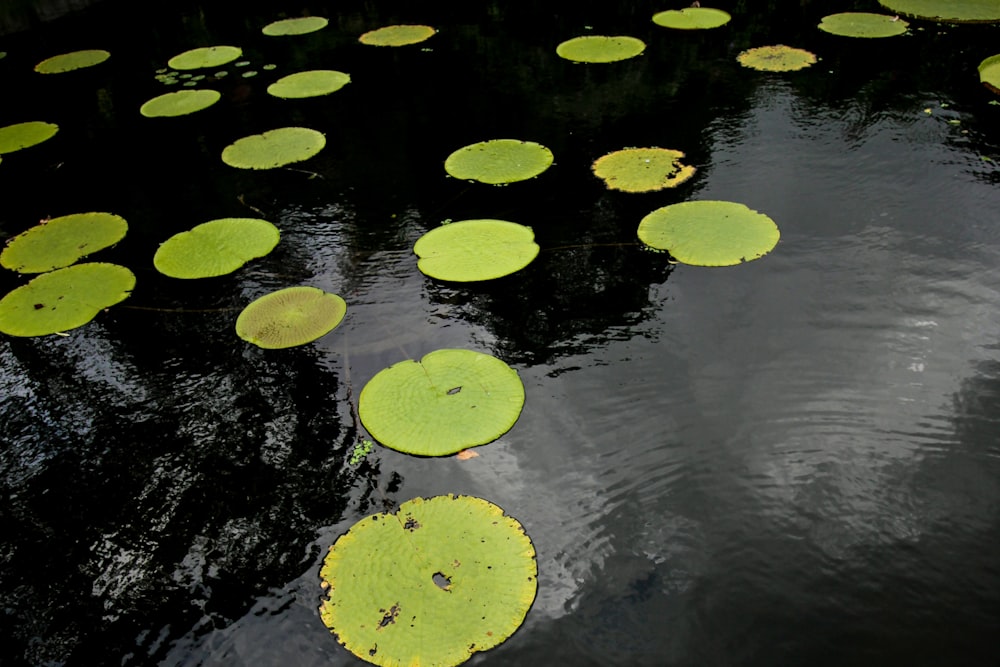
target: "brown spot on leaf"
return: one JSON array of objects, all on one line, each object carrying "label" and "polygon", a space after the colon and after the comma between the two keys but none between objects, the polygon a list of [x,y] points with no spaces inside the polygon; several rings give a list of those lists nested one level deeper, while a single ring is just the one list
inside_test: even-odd
[{"label": "brown spot on leaf", "polygon": [[397,602],[387,611],[383,609],[378,610],[385,614],[379,623],[379,629],[383,628],[394,623],[400,612],[399,603]]}]

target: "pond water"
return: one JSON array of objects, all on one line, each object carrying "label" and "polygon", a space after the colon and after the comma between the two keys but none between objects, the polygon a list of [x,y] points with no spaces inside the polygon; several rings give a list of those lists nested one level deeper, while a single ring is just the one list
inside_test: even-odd
[{"label": "pond water", "polygon": [[[522,523],[536,546],[540,589],[524,624],[504,645],[471,659],[475,665],[691,665],[996,664],[1000,608],[1000,105],[979,82],[976,65],[1000,46],[1000,27],[912,23],[908,36],[862,43],[816,30],[830,3],[791,0],[712,3],[733,13],[731,25],[700,35],[655,27],[648,2],[412,3],[402,1],[134,3],[110,0],[0,36],[1,125],[37,119],[61,124],[57,138],[0,162],[0,235],[10,238],[47,217],[94,210],[115,212],[130,221],[125,240],[92,258],[122,263],[138,275],[133,296],[66,336],[0,339],[0,597],[0,665],[355,665],[318,618],[320,562],[334,540],[360,518],[419,496],[466,493],[494,501]],[[513,429],[470,460],[415,458],[379,447],[356,469],[346,463],[362,436],[353,407],[364,384],[382,367],[447,346],[490,352],[516,368],[526,387],[526,407]],[[734,200],[769,215],[782,230],[779,246],[760,261],[717,270],[673,264],[637,246],[637,222],[655,208],[692,199]],[[449,285],[420,275],[410,248],[419,236],[444,220],[486,217],[531,225],[543,250],[526,270],[489,284]],[[275,252],[226,277],[197,281],[169,280],[151,267],[155,247],[172,234],[217,217],[266,217],[283,232]],[[266,292],[300,283],[342,294],[349,311],[341,327],[311,345],[280,351],[260,350],[236,338],[232,324],[243,305]],[[177,52],[214,44],[241,45],[247,62],[211,84],[224,95],[219,105],[182,119],[143,119],[138,106],[169,89],[154,76]],[[448,153],[471,142],[507,137],[541,142],[555,153],[555,165],[535,180],[496,187],[451,180],[441,166]],[[589,171],[594,158],[629,145],[681,149],[698,173],[676,190],[645,194],[610,192]],[[290,124],[311,127],[327,135],[325,151],[292,169],[243,173],[220,162],[221,148],[242,136]],[[630,34],[648,43],[642,57],[610,65],[578,65],[556,57],[557,43],[582,34]],[[328,97],[294,101],[270,98],[264,88],[279,76],[312,67],[347,71],[353,82]],[[820,62],[804,71],[770,75],[741,68],[734,57],[745,48],[780,43],[814,50]],[[428,23],[441,32],[420,46],[385,50],[356,43],[361,32],[394,23]],[[108,48],[112,59],[89,70],[45,77],[30,71],[44,57],[82,48]],[[311,14],[331,19],[323,31],[281,40],[259,31],[276,19]],[[843,2],[836,10],[880,11],[875,2]],[[2,293],[24,281],[4,270]]]}]

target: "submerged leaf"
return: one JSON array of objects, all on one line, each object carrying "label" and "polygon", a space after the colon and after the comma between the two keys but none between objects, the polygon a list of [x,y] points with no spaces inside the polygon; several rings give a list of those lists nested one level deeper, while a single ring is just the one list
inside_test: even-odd
[{"label": "submerged leaf", "polygon": [[647,192],[674,187],[688,180],[696,171],[693,166],[683,165],[679,160],[686,155],[681,151],[659,148],[632,148],[612,152],[596,160],[592,166],[593,173],[604,181],[609,189],[630,192]]},{"label": "submerged leaf", "polygon": [[125,236],[128,226],[122,217],[110,213],[92,212],[67,215],[48,220],[27,230],[10,240],[0,255],[0,266],[22,273],[40,273],[68,266],[88,255],[115,244]]},{"label": "submerged leaf", "polygon": [[530,227],[507,221],[490,219],[478,219],[455,222],[432,229],[418,239],[412,250],[419,258],[417,268],[426,275],[443,280],[462,282],[490,280],[511,274],[527,266],[538,255],[539,247],[534,240],[534,234]]},{"label": "submerged leaf", "polygon": [[555,158],[550,150],[538,143],[511,139],[497,139],[472,144],[459,149],[450,154],[444,164],[445,171],[453,177],[465,180],[473,180],[494,185],[515,182],[532,178],[540,174],[550,167]]},{"label": "submerged leaf", "polygon": [[278,229],[272,224],[264,220],[249,218],[223,218],[200,224],[190,230],[176,234],[160,245],[154,256],[154,265],[157,270],[170,277],[185,279],[193,279],[220,276],[233,272],[250,260],[268,255],[281,238]]},{"label": "submerged leaf", "polygon": [[61,73],[93,66],[105,61],[112,55],[106,50],[81,50],[51,57],[38,63],[33,70],[45,74]]},{"label": "submerged leaf", "polygon": [[39,144],[49,139],[57,133],[59,128],[56,124],[39,121],[32,121],[0,127],[0,155],[13,152]]},{"label": "submerged leaf", "polygon": [[645,49],[645,44],[642,40],[628,36],[612,36],[591,35],[573,38],[557,45],[557,55],[565,59],[577,62],[596,63],[603,63],[614,62],[629,59],[640,55]]},{"label": "submerged leaf", "polygon": [[328,19],[316,16],[290,18],[273,22],[267,25],[262,29],[262,33],[269,36],[291,36],[305,34],[320,30],[328,25]]},{"label": "submerged leaf", "polygon": [[738,54],[737,59],[739,63],[745,67],[762,71],[780,72],[800,70],[817,62],[816,56],[808,51],[783,45],[774,45],[749,49]]},{"label": "submerged leaf", "polygon": [[350,76],[345,73],[333,70],[312,70],[295,73],[285,76],[268,86],[267,91],[271,96],[287,99],[307,98],[325,95],[337,91],[351,81]]},{"label": "submerged leaf", "polygon": [[242,55],[242,49],[234,46],[221,45],[216,46],[196,48],[182,53],[175,56],[168,61],[168,66],[176,70],[188,70],[212,67],[217,67],[237,59]]},{"label": "submerged leaf", "polygon": [[704,7],[693,6],[677,10],[671,10],[659,12],[653,16],[652,21],[658,25],[669,28],[685,30],[706,29],[716,28],[726,24],[731,20],[731,15],[722,10]]},{"label": "submerged leaf", "polygon": [[140,113],[147,117],[175,117],[194,113],[209,107],[219,101],[221,94],[217,91],[209,89],[198,89],[172,92],[152,98],[143,104],[140,108]]},{"label": "submerged leaf", "polygon": [[222,161],[233,167],[245,169],[270,169],[305,160],[319,153],[325,145],[326,141],[324,134],[315,130],[299,127],[286,127],[268,131],[261,134],[244,137],[227,146],[222,153]]},{"label": "submerged leaf", "polygon": [[255,300],[245,307],[238,317],[235,326],[238,337],[265,349],[280,349],[302,345],[318,339],[336,328],[344,318],[347,306],[340,296],[310,286],[294,286],[269,293]]},{"label": "submerged leaf", "polygon": [[424,25],[391,25],[364,33],[359,37],[359,41],[363,44],[374,46],[403,46],[423,42],[438,32],[433,27]]}]

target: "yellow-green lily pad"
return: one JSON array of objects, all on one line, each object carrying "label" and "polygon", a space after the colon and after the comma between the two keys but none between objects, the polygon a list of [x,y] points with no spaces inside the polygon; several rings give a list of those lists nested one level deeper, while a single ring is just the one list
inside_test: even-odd
[{"label": "yellow-green lily pad", "polygon": [[220,92],[210,89],[197,89],[171,92],[153,98],[144,103],[140,108],[140,113],[146,117],[174,117],[191,114],[214,105],[221,97]]},{"label": "yellow-green lily pad", "polygon": [[589,35],[574,38],[563,42],[558,45],[556,51],[559,56],[565,59],[577,62],[594,63],[604,63],[620,61],[632,58],[642,54],[645,49],[645,43],[638,38],[627,36],[613,36]]},{"label": "yellow-green lily pad", "polygon": [[988,88],[994,92],[1000,94],[1000,54],[996,54],[985,59],[978,65],[978,70],[980,77],[980,81]]},{"label": "yellow-green lily pad", "polygon": [[391,25],[363,33],[358,40],[363,44],[373,46],[387,46],[394,47],[410,45],[422,42],[430,38],[437,32],[435,28],[425,25]]},{"label": "yellow-green lily pad", "polygon": [[534,142],[511,139],[495,139],[469,145],[455,151],[446,158],[444,166],[447,173],[453,177],[465,180],[472,180],[495,185],[503,184],[530,179],[540,174],[550,167],[554,159],[552,152],[546,147]]},{"label": "yellow-green lily pad", "polygon": [[203,68],[217,67],[235,60],[242,55],[242,48],[226,45],[216,45],[218,46],[202,47],[189,50],[175,56],[168,61],[168,66],[176,70],[191,70]]},{"label": "yellow-green lily pad", "polygon": [[596,160],[592,166],[593,173],[604,181],[609,189],[630,192],[647,192],[674,187],[688,180],[696,172],[695,167],[682,164],[680,160],[686,155],[680,151],[655,147],[653,148],[631,148],[612,152]]},{"label": "yellow-green lily pad", "polygon": [[235,327],[238,336],[244,340],[265,349],[282,349],[301,345],[314,341],[330,332],[340,324],[345,315],[347,307],[345,301],[339,296],[311,286],[293,286],[263,295],[246,306],[237,318]]},{"label": "yellow-green lily pad", "polygon": [[271,96],[287,99],[307,98],[326,95],[341,89],[351,81],[350,76],[343,72],[332,70],[311,70],[291,74],[281,78],[268,86],[267,91]]},{"label": "yellow-green lily pad", "polygon": [[845,12],[825,16],[818,25],[819,29],[832,34],[840,36],[860,38],[881,38],[905,34],[909,24],[905,21],[896,16],[863,12]]},{"label": "yellow-green lily pad", "polygon": [[58,132],[59,126],[53,123],[38,121],[31,121],[0,127],[0,155],[10,153],[39,144],[53,137]]},{"label": "yellow-green lily pad", "polygon": [[508,221],[491,219],[477,219],[449,223],[430,230],[418,239],[413,248],[414,253],[419,257],[418,268],[424,274],[441,280],[463,282],[490,280],[511,274],[527,266],[538,255],[539,247],[535,242],[533,230],[529,227]]},{"label": "yellow-green lily pad", "polygon": [[271,169],[306,160],[318,154],[326,144],[325,134],[312,129],[299,127],[285,127],[268,131],[261,134],[244,137],[227,146],[221,154],[223,162],[233,167],[245,169]]},{"label": "yellow-green lily pad", "polygon": [[33,69],[37,72],[45,74],[61,73],[93,66],[101,63],[107,60],[111,54],[105,50],[94,49],[92,50],[82,50],[53,56],[38,63]]},{"label": "yellow-green lily pad", "polygon": [[1000,21],[1000,2],[996,0],[879,0],[882,6],[898,14],[914,18],[953,23],[988,23]]},{"label": "yellow-green lily pad", "polygon": [[265,256],[273,250],[280,238],[279,230],[269,221],[251,218],[223,218],[202,223],[187,231],[176,234],[161,244],[154,256],[154,265],[157,270],[170,277],[185,279],[207,278],[228,274],[240,268],[250,260]]},{"label": "yellow-green lily pad", "polygon": [[663,27],[684,30],[711,29],[723,26],[731,20],[731,15],[723,10],[705,7],[688,7],[678,10],[669,10],[656,13],[652,19],[654,23]]},{"label": "yellow-green lily pad", "polygon": [[83,257],[115,244],[125,236],[128,226],[124,218],[110,213],[100,212],[92,212],[67,215],[44,221],[9,240],[6,246],[0,254],[0,266],[22,273],[40,273],[71,265]]},{"label": "yellow-green lily pad", "polygon": [[737,57],[738,62],[745,67],[762,71],[777,72],[782,72],[799,70],[818,62],[815,54],[805,50],[784,45],[773,45],[754,48],[743,51]]},{"label": "yellow-green lily pad", "polygon": [[262,29],[262,33],[268,36],[292,36],[311,33],[325,28],[328,24],[328,19],[317,16],[291,18],[273,22],[267,25]]}]

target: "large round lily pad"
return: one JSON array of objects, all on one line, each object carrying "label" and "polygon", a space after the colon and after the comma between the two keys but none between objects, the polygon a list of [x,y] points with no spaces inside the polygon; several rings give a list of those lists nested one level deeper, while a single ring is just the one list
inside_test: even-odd
[{"label": "large round lily pad", "polygon": [[695,167],[682,164],[680,160],[686,155],[680,151],[661,148],[631,148],[612,152],[596,160],[592,166],[593,173],[604,181],[609,189],[630,192],[647,192],[674,187],[688,180],[695,172]]},{"label": "large round lily pad", "polygon": [[557,55],[565,59],[577,62],[594,63],[603,63],[614,62],[629,59],[640,55],[645,49],[645,43],[638,38],[627,36],[613,36],[589,35],[574,38],[561,43],[556,47]]},{"label": "large round lily pad", "polygon": [[278,243],[280,236],[279,230],[271,223],[264,220],[249,218],[225,218],[202,223],[187,231],[176,234],[160,245],[154,256],[154,265],[157,270],[170,277],[192,279],[220,276],[233,272],[249,261],[267,255]]},{"label": "large round lily pad", "polygon": [[638,237],[645,244],[656,249],[668,251],[675,260],[686,264],[704,266],[731,266],[759,258],[771,251],[779,241],[779,231],[775,223],[767,216],[739,203],[724,201],[690,201],[667,206],[653,211],[642,219],[638,228]]},{"label": "large round lily pad", "polygon": [[56,124],[39,121],[31,121],[0,127],[0,155],[13,152],[39,144],[49,139],[57,133],[59,128]]},{"label": "large round lily pad", "polygon": [[224,148],[222,155],[222,161],[233,167],[245,169],[271,169],[306,160],[320,152],[325,145],[326,139],[323,133],[309,128],[297,127],[285,127],[268,131],[261,134],[244,137]]},{"label": "large round lily pad", "polygon": [[92,50],[82,50],[53,56],[38,63],[33,69],[37,72],[45,74],[61,73],[89,67],[99,64],[110,58],[110,53],[104,50],[94,49]]},{"label": "large round lily pad", "polygon": [[881,5],[898,14],[914,18],[943,22],[959,23],[966,22],[972,23],[979,22],[1000,22],[1000,2],[996,0],[879,0]]},{"label": "large round lily pad", "polygon": [[708,29],[716,28],[726,24],[731,20],[731,15],[723,10],[705,7],[689,7],[678,10],[669,10],[656,13],[652,19],[655,24],[668,28],[685,30]]},{"label": "large round lily pad", "polygon": [[191,114],[209,107],[219,101],[221,95],[218,91],[210,89],[195,89],[178,91],[164,94],[153,98],[144,103],[140,108],[140,113],[147,117],[174,117]]},{"label": "large round lily pad", "polygon": [[424,25],[391,25],[364,33],[358,39],[363,44],[373,46],[388,46],[393,47],[404,46],[419,43],[428,39],[437,32],[433,27]]},{"label": "large round lily pad", "polygon": [[488,650],[504,642],[520,627],[537,594],[537,566],[534,548],[522,525],[498,506],[478,497],[449,495],[407,500],[396,512],[371,515],[357,522],[331,546],[319,575],[327,594],[320,607],[321,618],[347,650],[365,661],[382,666],[420,665],[451,667],[468,660],[475,652]]},{"label": "large round lily pad", "polygon": [[351,81],[350,76],[343,72],[332,70],[311,70],[291,74],[281,78],[268,86],[267,91],[271,96],[287,99],[309,98],[329,94],[340,89]]},{"label": "large round lily pad", "polygon": [[84,263],[41,274],[26,284],[13,290],[0,300],[0,332],[15,336],[26,337],[47,335],[66,331],[87,324],[101,311],[127,298],[135,285],[135,277],[129,269],[118,265],[103,263]]},{"label": "large round lily pad", "polygon": [[801,49],[784,45],[774,45],[749,49],[738,54],[737,59],[740,64],[751,69],[773,72],[780,72],[800,70],[817,62],[816,56],[811,52]]},{"label": "large round lily pad", "polygon": [[477,219],[449,223],[430,230],[417,240],[412,250],[419,258],[417,268],[426,275],[443,280],[462,282],[490,280],[511,274],[527,266],[538,255],[539,247],[534,240],[534,233],[530,227],[502,220],[488,219]]},{"label": "large round lily pad", "polygon": [[978,67],[981,82],[994,92],[1000,93],[1000,53],[989,57],[983,60]]},{"label": "large round lily pad", "polygon": [[83,257],[115,244],[125,236],[128,226],[124,218],[110,213],[100,212],[91,212],[62,216],[45,221],[12,238],[0,254],[0,266],[22,273],[40,273],[71,265]]},{"label": "large round lily pad", "polygon": [[881,38],[905,34],[909,24],[895,16],[862,12],[844,12],[825,16],[818,25],[819,29],[835,35],[859,38]]},{"label": "large round lily pad", "polygon": [[235,327],[238,337],[265,349],[280,349],[302,345],[313,341],[330,332],[340,324],[346,312],[346,302],[339,296],[310,286],[293,286],[263,295],[246,306],[237,318]]},{"label": "large round lily pad", "polygon": [[217,45],[219,46],[202,47],[189,50],[175,56],[168,61],[168,66],[176,70],[189,70],[213,67],[217,67],[235,60],[243,54],[242,49],[238,47],[225,45]]},{"label": "large round lily pad", "polygon": [[446,158],[444,168],[449,175],[464,180],[472,180],[495,185],[530,179],[540,174],[550,167],[554,159],[552,152],[546,147],[534,142],[509,139],[495,139],[472,144],[456,150]]},{"label": "large round lily pad", "polygon": [[269,36],[292,36],[310,33],[323,29],[328,25],[328,19],[317,16],[291,18],[273,22],[267,25],[262,29],[262,33]]},{"label": "large round lily pad", "polygon": [[372,437],[387,447],[411,454],[427,456],[446,456],[467,448],[492,442],[510,429],[519,417],[524,401],[524,388],[517,372],[493,356],[465,349],[440,349],[427,354],[419,361],[409,360],[397,363],[377,373],[366,385],[360,394],[358,411],[362,422]]}]

